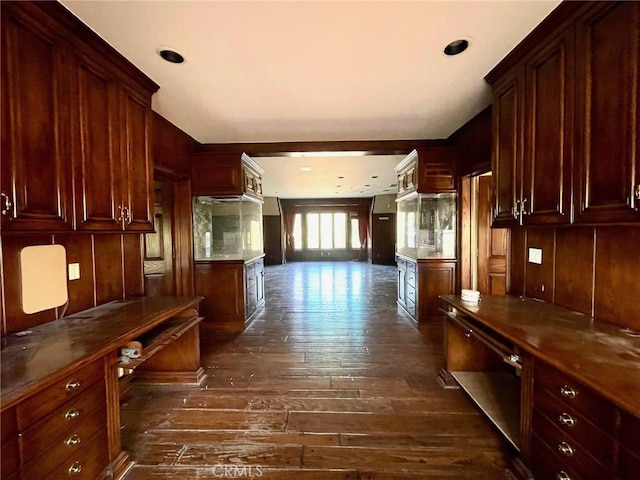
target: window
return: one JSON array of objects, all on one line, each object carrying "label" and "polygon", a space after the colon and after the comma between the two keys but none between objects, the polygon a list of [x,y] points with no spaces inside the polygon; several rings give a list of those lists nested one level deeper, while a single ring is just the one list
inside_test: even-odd
[{"label": "window", "polygon": [[360,249],[361,245],[359,231],[359,221],[358,217],[351,217],[351,249]]},{"label": "window", "polygon": [[294,245],[295,250],[312,249],[320,249],[324,250],[339,249],[347,249],[349,230],[347,220],[347,213],[341,212],[310,212],[303,215],[297,213],[294,217],[294,225],[293,229]]}]

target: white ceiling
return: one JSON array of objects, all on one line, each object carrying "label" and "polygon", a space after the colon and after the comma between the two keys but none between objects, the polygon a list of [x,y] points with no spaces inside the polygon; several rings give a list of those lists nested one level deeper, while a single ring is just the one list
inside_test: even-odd
[{"label": "white ceiling", "polygon": [[[556,1],[289,1],[80,1],[62,0],[63,4],[162,87],[153,97],[153,109],[202,143],[425,139],[446,138],[490,103],[490,90],[482,78],[560,2]],[[325,185],[324,196],[335,196],[337,171],[325,173],[328,163],[297,179],[289,177],[290,158],[277,160],[279,178],[287,166],[287,177],[272,185],[268,182],[273,172],[266,164],[265,189],[293,198],[292,188],[306,183],[305,192]],[[359,179],[348,184],[356,191],[373,174],[371,158],[349,159],[350,169],[361,170]],[[462,37],[470,39],[470,49],[457,57],[447,57],[441,52],[448,42]],[[165,62],[155,52],[168,46],[182,53],[187,61],[180,66]]]}]

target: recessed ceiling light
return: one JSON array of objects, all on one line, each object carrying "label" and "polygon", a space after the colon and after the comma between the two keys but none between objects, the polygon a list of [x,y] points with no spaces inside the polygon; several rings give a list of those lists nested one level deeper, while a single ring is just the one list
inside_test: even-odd
[{"label": "recessed ceiling light", "polygon": [[309,166],[300,166],[299,169],[302,172],[308,172],[312,171],[312,168]]},{"label": "recessed ceiling light", "polygon": [[344,179],[344,176],[338,176],[338,179]]},{"label": "recessed ceiling light", "polygon": [[444,49],[444,54],[450,56],[458,55],[466,50],[469,46],[469,39],[460,38],[460,39],[455,40],[448,44]]},{"label": "recessed ceiling light", "polygon": [[168,62],[178,64],[185,63],[185,58],[181,54],[174,50],[170,49],[162,49],[158,51],[159,56]]},{"label": "recessed ceiling light", "polygon": [[371,177],[372,179],[376,179],[379,177],[376,175]]},{"label": "recessed ceiling light", "polygon": [[366,187],[370,187],[370,185],[368,184],[363,185]]}]

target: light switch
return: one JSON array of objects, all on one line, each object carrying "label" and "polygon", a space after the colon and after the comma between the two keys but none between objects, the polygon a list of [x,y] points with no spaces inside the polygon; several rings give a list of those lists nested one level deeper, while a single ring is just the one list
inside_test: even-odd
[{"label": "light switch", "polygon": [[80,278],[80,267],[79,263],[70,263],[72,264],[68,264],[68,272],[69,280],[76,280]]},{"label": "light switch", "polygon": [[536,248],[529,248],[528,259],[530,263],[538,264],[542,264],[542,249]]}]

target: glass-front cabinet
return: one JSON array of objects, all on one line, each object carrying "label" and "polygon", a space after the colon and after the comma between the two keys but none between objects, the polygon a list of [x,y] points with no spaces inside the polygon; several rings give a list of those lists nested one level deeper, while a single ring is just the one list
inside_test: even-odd
[{"label": "glass-front cabinet", "polygon": [[397,199],[397,253],[416,259],[456,259],[456,193],[416,193]]},{"label": "glass-front cabinet", "polygon": [[262,203],[245,196],[240,197],[220,198],[205,196],[193,197],[194,258],[195,261],[219,260],[248,260],[263,254],[262,213]]}]

